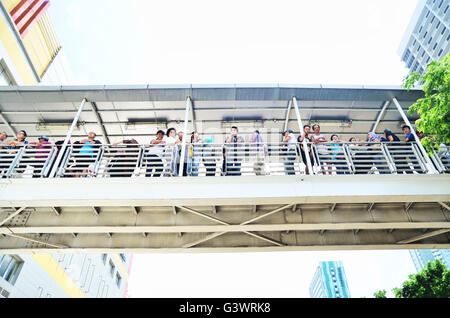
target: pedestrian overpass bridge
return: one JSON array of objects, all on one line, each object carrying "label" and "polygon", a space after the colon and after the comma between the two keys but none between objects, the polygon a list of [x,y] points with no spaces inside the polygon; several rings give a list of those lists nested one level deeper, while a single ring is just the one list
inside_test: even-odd
[{"label": "pedestrian overpass bridge", "polygon": [[[0,88],[0,131],[7,131],[10,140],[20,129],[27,130],[29,143],[44,135],[48,136],[53,145],[38,150],[31,145],[12,149],[0,149],[0,253],[14,254],[39,252],[120,253],[269,251],[296,250],[413,249],[450,249],[450,176],[449,148],[444,144],[438,153],[427,154],[420,143],[348,143],[350,136],[364,141],[369,131],[381,132],[388,127],[402,139],[401,126],[415,119],[404,112],[423,94],[420,90],[405,90],[399,87],[341,87],[276,85],[146,86],[4,87]],[[185,138],[178,146],[164,145],[156,163],[152,162],[150,141],[159,129],[165,130],[171,127],[187,132],[198,131],[201,138],[215,141],[198,145],[187,143]],[[303,124],[321,125],[321,133],[329,140],[331,134],[337,134],[343,142],[322,144],[327,150],[305,140],[293,148],[281,142],[281,132],[292,129],[296,137],[301,135]],[[87,157],[74,142],[85,138],[90,130],[96,132],[102,144],[93,148]],[[223,143],[233,125],[247,141],[238,145]],[[198,163],[196,170],[187,164],[187,176],[173,169],[177,153],[181,153],[179,169],[184,170],[184,160]],[[262,134],[263,142],[251,143],[248,138],[256,129]],[[158,164],[161,174],[148,173],[148,166]],[[133,138],[139,143],[125,145],[117,142]],[[311,149],[311,156],[301,156],[302,149]],[[237,162],[240,169],[230,169],[228,164]],[[57,140],[65,141],[58,146],[54,145]]]}]

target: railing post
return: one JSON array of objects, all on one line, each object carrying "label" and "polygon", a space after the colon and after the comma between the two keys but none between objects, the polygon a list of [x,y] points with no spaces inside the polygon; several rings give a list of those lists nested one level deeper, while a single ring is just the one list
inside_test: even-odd
[{"label": "railing post", "polygon": [[[296,114],[297,120],[299,127],[300,134],[304,133],[303,132],[303,126],[299,110],[296,98],[294,95],[292,98],[292,102],[294,106]],[[310,158],[309,153],[307,149],[307,145],[306,138],[302,142],[305,155],[307,163],[308,171],[310,175],[313,174],[313,171]],[[312,149],[311,147],[311,151],[312,153]]]},{"label": "railing post", "polygon": [[419,138],[416,134],[414,129],[399,103],[395,97],[392,98],[392,99],[403,119],[405,123],[409,126],[417,144],[422,154],[426,160],[429,167],[429,171],[433,173],[433,174],[437,174],[438,172],[435,168],[427,152],[421,143]]},{"label": "railing post", "polygon": [[54,165],[49,177],[55,177],[57,171],[59,166],[59,164],[67,147],[69,141],[80,116],[85,104],[87,100],[88,99],[84,98],[83,99],[80,105],[77,113],[67,134],[63,144],[61,147],[60,151]]},{"label": "railing post", "polygon": [[186,99],[186,105],[185,116],[184,127],[183,138],[181,147],[182,147],[181,151],[180,166],[179,176],[183,176],[184,168],[185,155],[186,149],[185,150],[186,142],[188,125],[190,110],[192,106],[190,97],[189,95]]}]

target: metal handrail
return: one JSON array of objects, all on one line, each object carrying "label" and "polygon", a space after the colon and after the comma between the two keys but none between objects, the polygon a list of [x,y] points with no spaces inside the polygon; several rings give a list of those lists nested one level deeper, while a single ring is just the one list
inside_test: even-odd
[{"label": "metal handrail", "polygon": [[[37,149],[30,145],[23,146],[16,149],[0,149],[0,178],[19,178],[28,176],[50,178],[49,171],[56,171],[55,177],[95,177],[99,178],[112,177],[165,177],[178,176],[180,169],[181,144],[174,145],[124,144],[119,145],[101,144],[93,144],[88,146],[81,144],[69,144],[62,155],[60,164],[55,168],[58,149],[54,144],[45,149]],[[224,144],[202,143],[187,144],[185,153],[186,175],[190,177],[201,176],[289,175],[305,175],[307,164],[305,154],[302,149],[303,144],[276,142],[245,142]],[[423,156],[415,143],[395,142],[340,142],[314,143],[308,142],[306,154],[312,157],[312,174],[350,174],[373,173],[378,174],[419,173],[431,173]],[[447,146],[432,158],[440,173],[450,173],[450,148]]]}]

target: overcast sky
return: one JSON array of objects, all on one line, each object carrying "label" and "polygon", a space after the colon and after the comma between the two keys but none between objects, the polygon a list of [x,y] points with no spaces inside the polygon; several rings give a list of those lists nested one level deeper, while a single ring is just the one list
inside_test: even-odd
[{"label": "overcast sky", "polygon": [[[51,2],[49,13],[77,84],[181,84],[262,83],[300,84],[377,85],[401,85],[407,71],[396,52],[417,2],[412,0],[268,1],[222,1],[76,0],[58,0]],[[130,297],[309,297],[309,285],[319,261],[342,260],[352,297],[372,297],[375,291],[382,289],[390,290],[399,286],[415,270],[407,250],[390,251],[288,252],[219,254],[155,254],[134,256],[129,288]]]}]

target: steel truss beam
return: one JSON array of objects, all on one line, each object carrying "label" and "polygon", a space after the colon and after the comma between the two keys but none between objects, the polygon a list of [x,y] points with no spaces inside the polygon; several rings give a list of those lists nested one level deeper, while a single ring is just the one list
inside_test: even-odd
[{"label": "steel truss beam", "polygon": [[[367,210],[367,204],[338,204],[332,213],[328,204],[302,204],[302,213],[293,212],[290,204],[275,208],[271,205],[258,205],[257,217],[254,216],[253,205],[234,207],[219,207],[221,219],[215,217],[209,206],[197,208],[177,206],[179,210],[187,213],[172,214],[172,206],[162,207],[139,207],[140,212],[137,216],[130,208],[102,207],[102,213],[95,217],[90,207],[83,208],[62,207],[60,216],[55,215],[52,207],[44,208],[37,208],[36,213],[31,213],[24,225],[14,226],[14,218],[10,218],[0,230],[0,234],[7,235],[0,243],[0,253],[9,253],[18,249],[24,251],[40,251],[50,246],[59,250],[83,249],[83,251],[98,249],[120,248],[124,251],[135,249],[147,252],[156,249],[163,251],[197,250],[219,251],[246,246],[248,251],[275,246],[287,250],[320,249],[326,246],[330,249],[347,249],[347,246],[363,246],[367,249],[392,248],[397,245],[403,248],[410,248],[412,242],[420,248],[449,248],[450,212],[441,210],[439,203],[417,203],[409,208],[409,217],[404,213],[404,203],[381,203]],[[28,247],[22,243],[29,241],[41,246]],[[33,236],[46,233],[47,240]],[[143,237],[142,233],[150,234]]]}]

